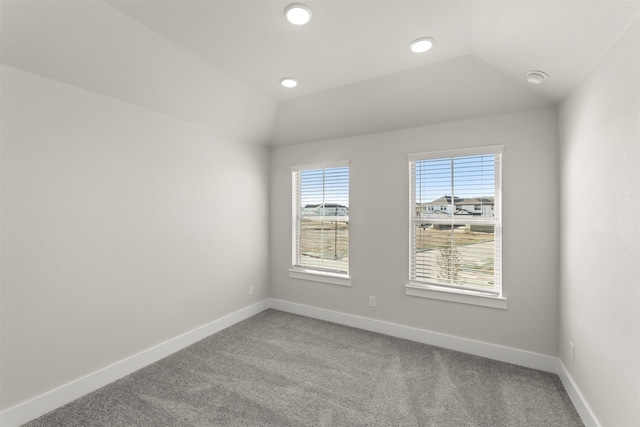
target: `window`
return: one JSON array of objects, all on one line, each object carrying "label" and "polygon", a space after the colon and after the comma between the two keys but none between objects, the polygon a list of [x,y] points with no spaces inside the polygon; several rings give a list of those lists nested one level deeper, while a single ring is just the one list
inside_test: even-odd
[{"label": "window", "polygon": [[[406,294],[505,308],[507,300],[502,297],[501,276],[501,166],[502,145],[483,148],[409,155],[410,178],[410,278]],[[437,204],[442,209],[432,211],[424,207]]]},{"label": "window", "polygon": [[292,167],[292,268],[289,273],[291,277],[320,281],[349,286],[349,162],[340,162],[321,165]]}]

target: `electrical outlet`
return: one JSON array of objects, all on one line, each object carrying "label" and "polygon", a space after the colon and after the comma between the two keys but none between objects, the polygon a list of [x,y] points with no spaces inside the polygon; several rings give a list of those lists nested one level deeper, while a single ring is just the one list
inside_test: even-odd
[{"label": "electrical outlet", "polygon": [[374,296],[369,296],[369,306],[372,307],[376,307],[376,297]]},{"label": "electrical outlet", "polygon": [[575,360],[575,352],[574,345],[572,341],[570,341],[569,344],[570,357],[572,362],[576,361]]},{"label": "electrical outlet", "polygon": [[253,285],[249,285],[248,290],[249,295],[253,295],[254,291],[254,287]]}]

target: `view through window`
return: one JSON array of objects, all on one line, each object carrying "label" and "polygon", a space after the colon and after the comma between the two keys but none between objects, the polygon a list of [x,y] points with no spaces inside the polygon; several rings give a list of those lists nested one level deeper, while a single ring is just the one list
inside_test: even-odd
[{"label": "view through window", "polygon": [[409,156],[411,179],[411,226],[410,239],[411,245],[410,282],[415,285],[433,285],[445,288],[455,288],[499,295],[501,291],[501,255],[500,178],[501,147],[488,147],[483,149],[459,150],[448,152],[418,154]]},{"label": "view through window", "polygon": [[292,264],[295,269],[310,270],[348,275],[349,271],[349,168],[348,163],[335,163],[321,167],[314,166],[292,168],[293,194],[293,242]]}]

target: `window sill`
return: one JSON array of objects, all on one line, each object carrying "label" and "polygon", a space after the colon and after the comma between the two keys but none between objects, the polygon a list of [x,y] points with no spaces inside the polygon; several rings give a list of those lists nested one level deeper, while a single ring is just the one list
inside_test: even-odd
[{"label": "window sill", "polygon": [[335,285],[346,286],[351,286],[351,278],[345,275],[328,273],[309,270],[289,269],[289,277],[297,279],[326,283]]},{"label": "window sill", "polygon": [[405,294],[409,296],[413,296],[440,300],[500,309],[507,310],[507,299],[499,296],[484,295],[479,293],[454,289],[446,289],[435,286],[410,284],[405,285]]}]

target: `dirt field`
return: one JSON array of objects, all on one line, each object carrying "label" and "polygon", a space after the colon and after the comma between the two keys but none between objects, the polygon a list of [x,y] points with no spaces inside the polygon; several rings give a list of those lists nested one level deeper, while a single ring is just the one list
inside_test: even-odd
[{"label": "dirt field", "polygon": [[[308,221],[302,220],[301,225],[301,253],[311,256],[340,259],[349,255],[348,228],[348,222],[326,222]],[[418,228],[416,230],[416,250],[419,251],[438,248],[449,244],[451,235],[449,230],[441,230],[430,228]],[[455,245],[464,245],[489,242],[494,240],[494,233],[470,231],[464,228],[454,229]]]},{"label": "dirt field", "polygon": [[301,220],[301,254],[305,256],[310,257],[338,260],[348,257],[349,251],[348,228],[348,223],[337,221],[326,221],[322,222]]},{"label": "dirt field", "polygon": [[[455,259],[448,262],[442,258],[443,252],[451,256],[450,248],[452,235],[450,230],[441,230],[430,228],[421,229],[419,226],[416,230],[416,277],[454,284],[466,284],[479,287],[492,287],[494,278],[494,233],[471,231],[462,227],[454,230],[453,237],[455,244]],[[448,277],[446,271],[455,261],[456,265],[454,277]]]},{"label": "dirt field", "polygon": [[[416,227],[416,251],[420,251],[425,250],[439,248],[450,243],[451,235],[450,230],[440,230],[432,228],[424,228]],[[456,245],[464,245],[489,242],[494,241],[494,233],[470,231],[462,227],[454,230],[454,239]]]},{"label": "dirt field", "polygon": [[[348,223],[343,221],[319,221],[301,220],[301,265],[344,271],[348,270],[349,244]],[[493,251],[494,233],[473,231],[461,227],[454,230],[454,241],[462,256],[461,275],[468,279],[474,278],[473,282],[485,285],[490,284],[493,278]],[[436,256],[438,251],[431,250],[447,247],[451,244],[451,230],[444,230],[416,227],[416,252],[420,253],[417,263],[419,267],[434,268],[437,264]],[[487,256],[477,257],[480,251]],[[466,261],[471,259],[475,261]]]}]

